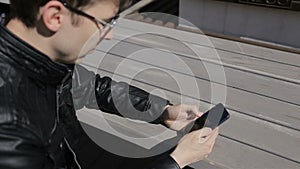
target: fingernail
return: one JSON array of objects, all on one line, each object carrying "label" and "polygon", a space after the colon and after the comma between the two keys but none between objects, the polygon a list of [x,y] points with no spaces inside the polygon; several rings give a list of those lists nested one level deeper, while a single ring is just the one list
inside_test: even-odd
[{"label": "fingernail", "polygon": [[204,130],[205,133],[211,133],[212,131],[212,129],[210,128],[205,127]]}]

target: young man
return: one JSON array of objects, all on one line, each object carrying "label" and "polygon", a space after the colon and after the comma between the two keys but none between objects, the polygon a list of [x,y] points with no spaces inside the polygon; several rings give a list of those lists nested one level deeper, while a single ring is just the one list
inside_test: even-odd
[{"label": "young man", "polygon": [[[119,6],[124,1],[112,0],[11,0],[10,19],[6,26],[0,25],[0,164],[0,168],[22,169],[67,168],[81,168],[80,158],[85,155],[80,154],[83,145],[82,138],[86,137],[76,117],[71,91],[72,85],[72,75],[75,63],[96,47],[104,39],[111,39],[114,34],[110,29],[114,26]],[[97,75],[84,86],[78,86],[84,89],[81,97],[75,99],[76,105],[94,108],[96,104],[101,110],[118,114],[118,102],[130,102],[138,110],[146,114],[152,121],[164,123],[171,128],[176,130],[180,129],[192,121],[187,117],[191,115],[197,116],[201,115],[195,106],[183,105],[170,106],[168,101],[156,96],[150,96],[147,92],[124,83],[113,82],[110,78]],[[174,169],[183,167],[191,163],[201,160],[210,153],[218,133],[218,129],[212,131],[206,128],[186,135],[169,156],[153,163],[148,168]],[[95,93],[96,100],[86,99],[85,93]],[[113,100],[112,95],[117,96],[117,100]],[[123,105],[122,109],[130,108]],[[90,45],[85,46],[88,40]],[[128,93],[126,88],[131,88]]]}]

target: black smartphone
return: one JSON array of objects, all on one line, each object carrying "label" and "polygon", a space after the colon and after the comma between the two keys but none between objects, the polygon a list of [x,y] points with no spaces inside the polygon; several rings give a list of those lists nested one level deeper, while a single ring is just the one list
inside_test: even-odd
[{"label": "black smartphone", "polygon": [[216,128],[217,127],[224,122],[230,118],[230,115],[226,109],[223,104],[219,103],[209,110],[196,120],[190,131],[192,131],[200,129],[204,127],[208,127],[212,129]]}]

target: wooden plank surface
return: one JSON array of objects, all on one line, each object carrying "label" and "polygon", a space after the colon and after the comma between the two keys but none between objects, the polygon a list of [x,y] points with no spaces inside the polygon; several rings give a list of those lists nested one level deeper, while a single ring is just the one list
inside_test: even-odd
[{"label": "wooden plank surface", "polygon": [[[274,168],[276,165],[278,169],[283,168],[296,169],[300,165],[297,163],[291,162],[288,157],[294,156],[297,162],[299,151],[298,147],[299,141],[299,133],[266,122],[262,120],[250,118],[230,110],[232,117],[229,122],[224,124],[221,129],[221,135],[217,143],[213,153],[209,159],[211,160],[212,164],[216,164],[230,168],[250,168]],[[149,86],[139,82],[133,81],[133,85],[138,86],[149,91],[153,90],[158,87]],[[174,102],[180,102],[181,96],[172,92],[165,91],[171,99],[172,97]],[[144,129],[140,126],[136,132],[139,133],[143,131],[147,132],[147,125]],[[184,99],[185,101],[196,103],[200,101],[188,98]],[[192,165],[199,169],[203,167],[203,163]],[[113,76],[112,74],[104,71],[100,74],[108,76]],[[291,152],[289,147],[293,146],[294,145],[292,152]],[[201,107],[208,107],[208,103],[207,105]],[[126,129],[134,129],[129,127]],[[282,158],[283,154],[285,158]],[[281,165],[277,165],[278,162]],[[247,135],[247,137],[243,136]]]},{"label": "wooden plank surface", "polygon": [[[279,77],[268,74],[260,74],[260,72],[254,71],[240,67],[232,66],[225,63],[223,65],[225,70],[226,78],[227,85],[231,87],[240,88],[247,91],[253,92],[257,94],[268,96],[275,99],[299,105],[300,96],[300,92],[293,92],[299,89],[299,85],[294,83],[281,83],[282,79]],[[189,72],[180,72],[185,73],[191,76],[201,77],[202,79],[211,80],[208,76],[207,71],[205,66],[215,65],[215,62],[207,61],[202,60],[194,58],[189,57],[185,55],[177,55],[180,59],[186,63],[188,67],[194,68],[197,67],[197,69],[193,69],[193,74],[189,74]],[[124,58],[130,56],[134,52],[139,51],[145,49],[151,49],[151,46],[147,47],[125,42],[119,43],[116,45],[117,41],[112,41],[107,44],[106,43],[105,48],[111,49],[109,52],[116,55],[120,55],[117,51],[123,51],[120,57]],[[163,59],[164,55],[165,55],[171,52],[161,52],[160,55],[155,55],[152,57],[144,57],[135,58],[133,59],[144,63],[150,63],[158,59]],[[158,65],[158,66],[176,71],[178,68],[173,65],[164,64],[166,65]],[[288,69],[292,66],[286,66],[285,68],[286,74],[294,71],[295,74],[300,75],[300,71],[296,71],[292,69]],[[261,64],[271,65],[268,67],[280,67],[281,65],[271,63],[263,63]],[[210,53],[208,51],[207,53],[205,48],[198,50],[204,53],[200,56],[205,56]],[[239,62],[249,62],[248,64],[252,64],[252,63],[242,58]],[[221,59],[226,58],[226,56],[221,56]],[[258,80],[257,76],[261,76],[262,77]],[[248,82],[245,85],[245,79]],[[223,83],[225,82],[217,81],[216,82]],[[272,86],[270,81],[273,81]],[[113,50],[110,48],[114,46]]]},{"label": "wooden plank surface", "polygon": [[[300,63],[299,59],[299,55],[291,53],[283,52],[272,49],[263,48],[265,50],[261,50],[262,48],[256,48],[252,45],[239,45],[242,43],[235,43],[231,41],[225,40],[220,40],[216,38],[210,38],[206,36],[198,34],[186,32],[181,31],[144,23],[139,23],[135,21],[121,20],[120,22],[120,26],[115,29],[121,33],[116,37],[123,40],[126,38],[131,37],[134,35],[136,36],[142,33],[147,34],[156,34],[161,36],[163,35],[169,38],[180,39],[180,41],[190,44],[191,49],[195,47],[203,49],[206,48],[205,51],[214,51],[214,45],[216,44],[217,48],[216,50],[222,59],[223,63],[231,65],[234,67],[240,67],[246,69],[252,70],[266,75],[271,75],[295,82],[300,83],[299,67]],[[178,43],[176,44],[168,44],[161,42],[159,45],[163,44],[163,47],[172,51],[181,53],[185,53],[190,54],[190,52],[181,47],[177,47]],[[157,36],[151,39],[150,35],[147,41],[143,41],[141,43],[149,46],[157,44]],[[215,59],[209,57],[212,55],[201,55],[202,50],[196,50],[195,53],[199,52],[202,59],[208,58],[206,59]],[[263,55],[255,55],[257,50],[261,53],[266,53]],[[291,67],[285,63],[294,65]],[[127,23],[128,27],[122,26]],[[292,72],[289,73],[285,70],[289,70]],[[274,65],[273,67],[269,67],[269,65]],[[98,47],[101,48],[101,45]],[[280,57],[283,56],[284,58]]]},{"label": "wooden plank surface", "polygon": [[[300,125],[299,121],[300,117],[299,110],[299,106],[284,102],[274,98],[274,96],[270,97],[265,97],[266,95],[261,88],[264,88],[268,93],[268,88],[274,93],[280,93],[276,95],[288,96],[293,94],[297,94],[300,87],[295,85],[293,89],[294,84],[281,83],[273,79],[269,80],[258,76],[241,72],[231,75],[226,71],[227,83],[230,83],[229,79],[238,84],[233,87],[223,86],[217,83],[212,83],[208,80],[204,80],[200,78],[197,78],[176,72],[171,71],[162,67],[159,62],[153,67],[176,77],[177,80],[185,85],[181,94],[193,98],[200,99],[210,103],[211,97],[211,86],[222,87],[226,87],[227,98],[227,104],[237,111],[242,112],[255,117],[260,118],[292,128],[300,130]],[[89,56],[84,60],[86,64],[92,65],[101,61],[99,67],[110,72],[119,73],[117,69],[120,65],[121,62],[126,63],[128,74],[124,74],[127,72],[122,72],[123,75],[130,78],[129,72],[132,72],[144,69],[144,67],[149,67],[146,63],[150,64],[152,62],[143,62],[143,63],[133,60],[127,59],[125,62],[124,59],[114,55],[106,55],[104,59],[105,54],[101,52],[98,52]],[[178,88],[176,83],[174,83],[172,78],[165,74],[156,75],[153,79],[153,71],[147,71],[143,73],[143,77],[138,77],[140,81],[157,86],[160,86],[174,92],[178,92]],[[192,81],[196,80],[201,98],[196,94],[193,87],[186,83],[188,81]],[[254,92],[244,91],[250,86]],[[287,90],[291,91],[287,93],[281,91],[282,88]],[[199,68],[196,62],[193,66]],[[257,81],[263,81],[262,85]],[[260,90],[255,91],[256,87]],[[258,96],[257,92],[261,92]],[[148,56],[143,55],[143,58]],[[153,61],[152,65],[156,63]]]},{"label": "wooden plank surface", "polygon": [[273,49],[258,46],[244,43],[239,43],[235,41],[232,41],[224,39],[206,36],[201,34],[197,34],[190,32],[183,31],[171,29],[150,24],[138,22],[130,20],[124,20],[119,21],[117,28],[125,32],[118,36],[122,39],[124,36],[129,37],[132,35],[135,35],[141,32],[155,33],[167,35],[172,35],[172,38],[177,39],[184,42],[201,46],[213,47],[217,49],[222,50],[228,51],[233,53],[237,53],[251,57],[269,60],[282,63],[291,64],[299,67],[300,63],[299,59],[299,54],[291,53]]},{"label": "wooden plank surface", "polygon": [[[224,137],[239,141],[246,146],[249,146],[257,148],[264,152],[267,151],[273,155],[278,156],[282,156],[293,161],[300,163],[299,158],[300,160],[300,147],[298,146],[300,143],[300,132],[278,125],[271,123],[267,122],[263,120],[247,116],[230,109],[231,116],[230,123],[226,123],[221,127],[221,132]],[[163,92],[167,93],[167,97],[172,98],[172,101],[176,103],[181,102],[181,99],[183,99],[183,102],[188,102],[196,104],[199,104],[199,100],[190,98],[180,98],[183,97],[178,93],[171,92],[160,88]],[[134,85],[142,88],[150,92],[158,88],[158,86],[150,85],[140,82],[139,83],[140,79],[136,78],[132,83]],[[203,111],[207,110],[209,108],[209,104],[203,102],[200,106]],[[101,71],[101,75],[114,76],[117,81],[118,77],[114,74],[110,73]],[[96,68],[88,67],[90,69],[94,69]],[[293,147],[292,149],[289,147]]]},{"label": "wooden plank surface", "polygon": [[[279,169],[283,168],[292,169],[300,168],[300,140],[299,85],[299,55],[239,43],[237,46],[234,42],[219,39],[215,39],[223,63],[226,76],[226,85],[220,81],[210,82],[209,75],[206,71],[203,63],[218,67],[219,63],[209,56],[213,51],[211,47],[205,43],[205,38],[194,38],[202,35],[196,35],[146,24],[123,20],[116,32],[116,39],[102,43],[97,49],[97,51],[86,58],[83,63],[90,69],[96,70],[102,75],[108,75],[117,80],[127,81],[150,92],[160,93],[174,102],[184,102],[198,104],[203,111],[207,110],[210,106],[212,85],[218,89],[226,88],[226,104],[232,115],[230,121],[221,127],[221,135],[218,140],[213,154],[209,157],[209,161],[195,164],[195,168],[201,168],[206,165],[213,167],[218,166],[229,169],[252,168],[250,169],[272,168]],[[132,36],[137,28],[141,29],[144,25],[146,32],[147,29],[158,32],[161,30],[173,37],[181,38],[205,57],[202,62],[185,48],[168,43],[162,38],[143,38],[124,40],[124,37]],[[191,72],[185,70],[176,63],[160,62],[160,60],[170,57],[165,51],[150,49],[161,45],[172,52],[192,70]],[[195,81],[199,88],[200,97],[192,89],[191,80]],[[184,84],[183,91],[169,75],[175,76],[177,80]],[[133,51],[138,51],[132,55],[128,55]],[[109,50],[110,54],[104,54]],[[152,53],[147,56],[147,52]]]}]

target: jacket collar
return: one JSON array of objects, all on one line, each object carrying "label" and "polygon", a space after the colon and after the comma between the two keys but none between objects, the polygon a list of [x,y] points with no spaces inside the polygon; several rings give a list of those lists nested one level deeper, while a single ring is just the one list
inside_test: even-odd
[{"label": "jacket collar", "polygon": [[57,85],[61,83],[67,77],[69,77],[72,72],[74,65],[61,64],[53,61],[47,56],[16,36],[0,23],[0,53],[3,53],[5,55],[23,71],[25,71],[27,75],[36,80],[49,84],[53,84]]}]

